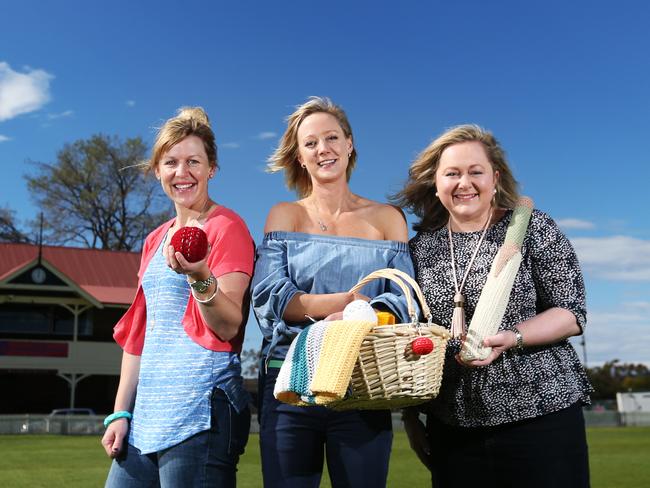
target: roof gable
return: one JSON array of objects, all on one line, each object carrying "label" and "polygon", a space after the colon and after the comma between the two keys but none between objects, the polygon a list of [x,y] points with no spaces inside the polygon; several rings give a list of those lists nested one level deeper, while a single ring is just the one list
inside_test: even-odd
[{"label": "roof gable", "polygon": [[[134,298],[137,286],[137,274],[140,258],[139,253],[53,246],[43,246],[41,264],[46,274],[46,280],[41,286],[68,286],[92,302],[122,304],[129,304]],[[0,284],[6,287],[10,285],[40,286],[32,280],[31,274],[38,263],[38,246],[26,244],[0,243]]]}]

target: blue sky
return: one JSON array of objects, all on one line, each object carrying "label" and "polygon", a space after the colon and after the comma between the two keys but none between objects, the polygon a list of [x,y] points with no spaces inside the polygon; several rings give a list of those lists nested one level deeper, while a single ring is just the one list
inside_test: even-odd
[{"label": "blue sky", "polygon": [[[587,353],[590,365],[613,359],[650,363],[650,224],[647,197],[649,180],[650,86],[650,5],[645,1],[445,2],[320,2],[114,1],[108,2],[23,0],[19,2],[3,1],[0,41],[0,205],[13,208],[22,222],[36,214],[22,175],[33,170],[28,161],[53,162],[64,144],[99,133],[154,140],[154,128],[182,105],[203,105],[212,119],[219,146],[221,171],[211,184],[212,197],[242,214],[259,243],[267,210],[277,201],[295,198],[283,188],[282,176],[264,173],[265,161],[282,133],[284,118],[310,95],[327,95],[346,109],[352,124],[360,162],[350,184],[354,192],[380,201],[401,186],[412,158],[445,128],[461,123],[475,122],[492,130],[502,143],[524,192],[560,223],[576,247],[585,275],[588,299]],[[257,347],[260,337],[253,319],[248,324],[246,347]]]}]

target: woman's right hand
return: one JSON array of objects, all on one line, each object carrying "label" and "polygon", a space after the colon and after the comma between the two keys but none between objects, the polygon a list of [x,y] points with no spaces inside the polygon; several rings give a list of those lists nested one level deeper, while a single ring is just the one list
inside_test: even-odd
[{"label": "woman's right hand", "polygon": [[117,457],[124,448],[129,428],[129,422],[125,417],[112,421],[107,428],[103,437],[102,438],[101,443],[109,457],[113,458]]},{"label": "woman's right hand", "polygon": [[426,429],[424,424],[419,418],[419,413],[414,409],[404,409],[402,418],[411,449],[415,452],[420,461],[431,471],[431,445],[426,433]]},{"label": "woman's right hand", "polygon": [[370,303],[370,298],[362,294],[354,292],[340,292],[338,293],[333,293],[322,295],[328,303],[329,307],[336,309],[337,312],[342,312],[347,305],[353,301],[358,300],[362,300]]},{"label": "woman's right hand", "polygon": [[290,300],[284,312],[283,317],[284,321],[300,323],[304,322],[306,317],[312,317],[315,319],[323,319],[336,320],[331,317],[336,317],[337,312],[342,312],[345,307],[354,300],[359,299],[366,301],[371,301],[368,297],[359,293],[349,292],[341,292],[337,293],[319,294],[298,293]]},{"label": "woman's right hand", "polygon": [[347,305],[353,301],[358,300],[362,300],[366,302],[370,302],[370,298],[362,294],[354,292],[347,292],[345,293],[336,293],[331,295],[343,295],[345,301],[347,301],[341,310],[330,314],[324,318],[324,321],[328,321],[343,320],[343,310]]}]

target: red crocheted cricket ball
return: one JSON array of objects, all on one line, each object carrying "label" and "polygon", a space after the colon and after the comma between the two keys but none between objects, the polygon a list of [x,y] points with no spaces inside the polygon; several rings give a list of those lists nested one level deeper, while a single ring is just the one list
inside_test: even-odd
[{"label": "red crocheted cricket ball", "polygon": [[432,340],[426,337],[418,337],[411,342],[412,352],[417,355],[425,355],[430,353],[433,351],[434,345]]},{"label": "red crocheted cricket ball", "polygon": [[176,252],[181,252],[186,260],[193,263],[201,260],[206,256],[208,248],[208,241],[207,236],[203,230],[198,227],[181,227],[172,237],[170,243]]}]

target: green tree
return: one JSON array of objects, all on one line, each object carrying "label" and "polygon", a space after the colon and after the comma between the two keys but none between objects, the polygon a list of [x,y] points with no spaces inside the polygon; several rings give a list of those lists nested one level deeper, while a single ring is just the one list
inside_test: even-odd
[{"label": "green tree", "polygon": [[155,179],[145,177],[139,167],[144,160],[148,149],[140,137],[122,140],[115,136],[95,135],[87,139],[68,144],[58,153],[56,164],[35,162],[36,173],[25,175],[31,195],[44,214],[44,241],[52,244],[77,245],[94,248],[131,251],[140,249],[143,239],[151,230],[170,217],[170,208]]},{"label": "green tree", "polygon": [[597,400],[602,399],[614,399],[617,391],[621,391],[620,386],[620,381],[616,376],[612,374],[615,369],[619,359],[616,359],[605,363],[601,366],[592,367],[587,369],[587,374],[594,389],[592,396],[592,398]]},{"label": "green tree", "polygon": [[243,350],[241,353],[242,373],[244,377],[251,378],[256,378],[258,373],[260,364],[259,363],[261,359],[261,351],[256,349],[250,348],[252,349]]},{"label": "green tree", "polygon": [[0,242],[23,243],[31,243],[32,241],[29,237],[18,228],[15,222],[14,211],[5,207],[0,207]]},{"label": "green tree", "polygon": [[646,391],[650,390],[650,370],[645,364],[624,363],[620,363],[618,358],[605,363],[601,366],[588,368],[587,373],[595,391],[592,397],[597,400],[600,399],[614,399],[617,392],[636,391]]}]

